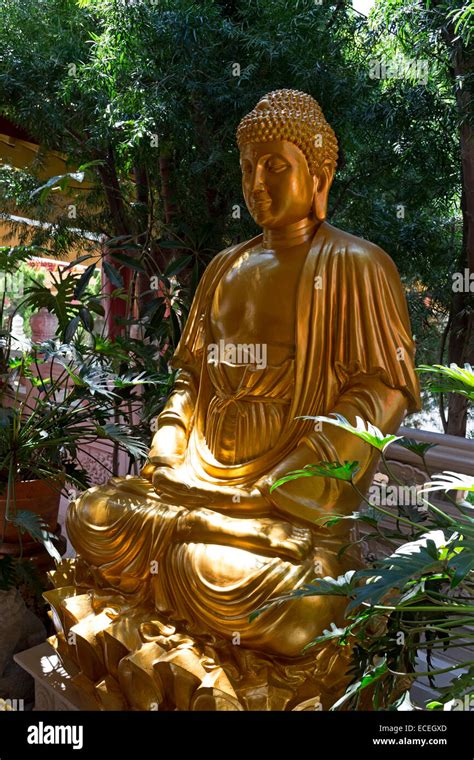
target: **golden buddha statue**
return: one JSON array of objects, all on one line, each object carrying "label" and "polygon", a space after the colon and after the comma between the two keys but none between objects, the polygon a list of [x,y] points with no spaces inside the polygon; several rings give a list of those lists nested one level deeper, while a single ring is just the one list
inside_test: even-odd
[{"label": "golden buddha statue", "polygon": [[335,426],[318,427],[302,417],[338,413],[353,421],[357,415],[389,433],[396,432],[405,414],[419,409],[419,388],[413,365],[414,349],[406,303],[396,266],[378,246],[331,227],[325,220],[328,196],[337,163],[338,142],[315,99],[298,91],[282,90],[267,94],[241,122],[237,130],[245,203],[264,234],[226,249],[214,258],[202,277],[172,364],[179,371],[174,389],[159,419],[149,458],[140,477],[115,478],[80,495],[68,508],[67,529],[78,558],[61,564],[52,576],[56,589],[46,594],[55,612],[59,650],[81,667],[79,681],[106,708],[161,709],[327,709],[347,683],[347,659],[331,646],[301,654],[303,647],[333,623],[343,623],[345,602],[337,597],[305,597],[271,608],[249,623],[249,615],[270,599],[321,576],[337,576],[360,563],[355,547],[338,559],[337,552],[349,539],[345,520],[336,529],[326,530],[317,519],[330,511],[351,513],[359,504],[348,484],[328,478],[301,478],[269,492],[272,484],[288,472],[319,461],[358,460],[361,466],[356,479],[361,490],[369,487],[377,461],[370,447]]}]

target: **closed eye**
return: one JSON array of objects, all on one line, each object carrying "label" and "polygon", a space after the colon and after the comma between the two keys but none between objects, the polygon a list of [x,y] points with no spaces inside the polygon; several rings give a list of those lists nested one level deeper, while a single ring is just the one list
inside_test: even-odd
[{"label": "closed eye", "polygon": [[267,163],[267,168],[271,171],[277,173],[283,171],[288,168],[289,164],[287,162],[277,159],[270,159]]}]

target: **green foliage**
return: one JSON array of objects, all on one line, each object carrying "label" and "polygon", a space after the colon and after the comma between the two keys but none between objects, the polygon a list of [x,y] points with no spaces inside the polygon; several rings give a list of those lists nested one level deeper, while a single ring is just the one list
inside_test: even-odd
[{"label": "green foliage", "polygon": [[[339,596],[346,596],[352,594],[354,587],[354,571],[351,571],[335,579],[328,577],[321,579],[316,579],[310,584],[304,584],[299,588],[275,598],[252,613],[249,617],[250,622],[267,610],[276,606],[280,606],[292,600],[308,596],[320,595]],[[342,630],[332,626],[331,631],[327,638],[333,638],[342,634]],[[310,645],[314,645],[313,641]]]},{"label": "green foliage", "polygon": [[[141,462],[147,455],[150,433],[146,416],[138,417],[137,411],[153,401],[154,415],[164,401],[163,386],[168,389],[169,373],[165,379],[156,370],[156,347],[122,337],[119,341],[108,340],[94,334],[92,313],[98,313],[97,295],[91,287],[96,265],[92,263],[82,273],[72,272],[70,266],[57,273],[55,297],[45,284],[34,278],[20,304],[25,310],[46,306],[58,316],[58,337],[22,354],[12,354],[8,333],[0,347],[2,382],[0,388],[0,485],[7,502],[1,528],[7,523],[17,528],[20,548],[24,532],[41,542],[55,561],[61,560],[53,536],[37,514],[17,508],[16,483],[23,480],[48,480],[57,492],[70,485],[83,489],[91,484],[89,474],[81,463],[81,454],[92,456],[88,446],[98,440],[108,440],[116,453],[121,450],[129,453],[130,463]],[[0,588],[7,590],[14,586],[26,586],[38,594],[43,590],[40,577],[30,562],[20,558],[0,560]],[[157,387],[161,396],[151,393],[144,400],[142,390],[146,387]],[[25,382],[30,386],[25,396],[19,390]],[[141,420],[137,425],[127,423],[127,418]]]},{"label": "green foliage", "polygon": [[13,587],[14,587],[16,579],[15,564],[13,558],[9,555],[5,555],[0,558],[0,590],[6,591]]},{"label": "green foliage", "polygon": [[[107,239],[109,252],[118,244],[128,266],[136,273],[175,275],[188,290],[178,294],[186,303],[210,257],[231,243],[251,236],[257,231],[242,202],[235,130],[239,120],[265,91],[284,86],[308,91],[320,102],[340,141],[341,157],[330,201],[329,220],[381,245],[393,256],[409,289],[409,301],[420,355],[436,361],[442,324],[448,313],[451,278],[460,249],[458,116],[449,67],[449,53],[434,36],[418,34],[431,67],[426,84],[409,78],[381,80],[371,77],[370,62],[383,56],[393,57],[408,39],[407,24],[400,30],[400,3],[389,0],[381,6],[397,13],[397,24],[390,25],[383,12],[375,14],[369,24],[345,3],[316,5],[312,0],[283,0],[223,3],[218,0],[162,0],[159,4],[100,0],[76,3],[67,0],[27,1],[1,0],[0,111],[28,130],[44,150],[58,150],[69,157],[71,172],[44,182],[34,165],[28,172],[6,171],[0,197],[40,220],[50,218],[55,196],[76,204],[77,216],[72,226],[66,214],[56,214],[53,229],[35,229],[32,243],[42,245],[47,241],[51,254],[63,254],[77,242],[94,248],[94,240],[83,233]],[[152,304],[150,329],[176,346],[185,307],[175,303],[169,314]],[[124,288],[123,269],[115,253],[104,268],[115,289]],[[81,171],[89,190],[83,193],[68,180]],[[149,307],[149,294],[142,294],[144,314]],[[411,12],[405,15],[416,28],[419,19]],[[402,220],[396,212],[401,203],[406,212]],[[459,23],[466,24],[466,7]]]},{"label": "green foliage", "polygon": [[342,415],[334,413],[332,417],[321,416],[311,417],[306,416],[301,419],[311,419],[315,421],[328,423],[347,431],[364,441],[382,453],[392,443],[400,439],[402,436],[390,435],[385,435],[375,426],[369,422],[365,423],[360,417],[356,417],[356,426],[351,425],[347,419]]},{"label": "green foliage", "polygon": [[59,562],[61,557],[54,544],[54,535],[48,530],[46,525],[39,515],[28,510],[15,510],[9,517],[9,522],[17,528],[20,534],[28,533],[33,538],[44,545],[50,556]]},{"label": "green foliage", "polygon": [[[424,499],[425,508],[407,512],[400,506],[394,512],[372,502],[358,490],[353,478],[358,469],[356,462],[328,463],[322,462],[285,475],[273,487],[301,477],[333,477],[343,480],[353,487],[368,505],[368,509],[348,515],[331,514],[318,519],[328,529],[347,519],[365,523],[376,531],[364,537],[382,539],[381,545],[395,545],[394,550],[374,561],[371,567],[356,568],[337,578],[317,578],[285,594],[269,600],[251,615],[251,619],[272,608],[306,596],[343,596],[347,598],[346,625],[341,628],[334,624],[306,646],[306,650],[335,640],[339,645],[352,647],[352,680],[344,694],[330,709],[357,708],[363,693],[369,686],[374,709],[416,709],[405,691],[400,697],[400,677],[416,680],[426,676],[439,697],[427,709],[448,709],[453,700],[463,698],[473,688],[474,658],[439,669],[432,664],[436,652],[461,647],[474,648],[474,514],[472,501],[451,501],[455,515]],[[394,440],[417,455],[426,468],[425,457],[430,445],[395,436],[387,437],[373,426],[359,419],[355,427],[338,414],[333,418],[315,418],[332,424],[363,440],[383,456],[383,449]],[[465,393],[472,400],[472,368],[422,366],[420,369],[442,376],[441,386],[434,389]],[[474,493],[474,478],[451,471],[432,476],[419,493],[460,491]],[[452,678],[448,686],[441,686],[436,677],[447,672]],[[427,671],[423,672],[420,666],[421,654],[425,657]],[[389,519],[383,523],[376,519],[377,514]],[[341,547],[340,557],[348,547]]]},{"label": "green foliage", "polygon": [[350,462],[346,461],[342,464],[337,461],[334,462],[321,462],[316,465],[307,464],[303,469],[290,472],[285,476],[277,480],[270,488],[270,492],[287,482],[304,477],[322,476],[350,482],[359,469],[358,462]]},{"label": "green foliage", "polygon": [[450,12],[455,26],[455,32],[465,39],[466,45],[469,44],[474,33],[474,3],[472,0],[458,9],[453,8]]},{"label": "green foliage", "polygon": [[428,443],[423,443],[410,438],[403,437],[398,440],[398,445],[399,445],[406,449],[423,458],[430,449],[434,448],[438,444]]},{"label": "green foliage", "polygon": [[465,363],[464,369],[452,363],[450,366],[434,365],[435,366],[421,365],[417,371],[435,374],[440,377],[430,380],[428,386],[430,391],[435,392],[450,392],[459,394],[465,396],[472,402],[474,402],[474,371],[470,364]]},{"label": "green foliage", "polygon": [[33,562],[27,559],[14,559],[9,555],[5,555],[0,558],[0,591],[7,591],[13,588],[23,587],[34,595],[39,602],[43,601],[42,594],[45,590],[45,585]]},{"label": "green foliage", "polygon": [[[76,462],[78,453],[91,442],[100,438],[120,441],[121,447],[130,452],[132,456],[146,456],[146,444],[136,439],[125,425],[106,427],[115,409],[113,398],[116,379],[114,373],[96,365],[90,357],[83,362],[81,355],[69,346],[61,346],[60,350],[55,350],[55,358],[64,369],[54,381],[48,373],[41,373],[44,357],[34,349],[31,356],[24,355],[18,360],[13,360],[10,366],[10,389],[23,377],[29,380],[36,392],[33,397],[31,390],[24,399],[8,388],[4,391],[4,400],[10,399],[14,406],[8,410],[0,429],[0,481],[9,482],[12,476],[21,479],[50,478],[54,480],[59,477],[68,463]],[[87,472],[76,467],[74,476],[70,473],[69,480],[82,488],[89,483]],[[135,385],[127,382],[126,389]]]}]

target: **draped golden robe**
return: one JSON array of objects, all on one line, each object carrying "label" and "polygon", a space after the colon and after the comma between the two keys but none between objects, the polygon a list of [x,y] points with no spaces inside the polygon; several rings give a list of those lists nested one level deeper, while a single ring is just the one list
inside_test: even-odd
[{"label": "draped golden robe", "polygon": [[[98,588],[128,595],[136,603],[152,598],[156,609],[192,633],[216,633],[229,640],[238,633],[241,645],[286,657],[297,657],[305,644],[333,622],[343,622],[343,602],[335,597],[306,598],[269,610],[249,624],[248,615],[271,597],[293,589],[319,575],[336,575],[357,564],[357,552],[348,551],[340,561],[336,555],[342,544],[349,541],[345,525],[332,532],[314,523],[321,510],[349,513],[357,506],[357,498],[348,485],[336,480],[306,478],[288,483],[269,494],[271,483],[289,471],[308,463],[349,459],[360,460],[359,487],[368,487],[377,461],[366,444],[328,424],[323,431],[314,430],[314,423],[299,417],[340,412],[354,422],[355,414],[393,434],[406,413],[419,409],[419,387],[413,364],[414,350],[405,298],[396,268],[388,255],[375,245],[322,223],[315,233],[299,279],[294,353],[279,365],[256,369],[208,364],[206,351],[211,340],[210,310],[216,286],[243,251],[251,251],[261,244],[261,236],[221,252],[209,265],[199,284],[185,328],[173,359],[173,366],[180,370],[175,388],[160,418],[188,426],[188,442],[183,470],[190,481],[210,483],[217,489],[227,485],[256,486],[268,501],[268,514],[261,520],[291,523],[310,547],[300,560],[263,553],[249,541],[233,544],[225,533],[240,512],[217,512],[215,537],[206,541],[178,534],[176,525],[187,509],[178,503],[164,503],[145,478],[112,479],[107,485],[90,489],[70,506],[66,528],[82,562],[86,563]],[[155,561],[159,572],[150,574],[150,564]]]}]

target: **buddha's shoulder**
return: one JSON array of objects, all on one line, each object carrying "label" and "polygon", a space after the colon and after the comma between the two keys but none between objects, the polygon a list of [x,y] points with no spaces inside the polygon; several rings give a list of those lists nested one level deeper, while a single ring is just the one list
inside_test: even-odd
[{"label": "buddha's shoulder", "polygon": [[261,233],[251,239],[235,243],[232,244],[220,252],[214,257],[213,262],[217,259],[223,260],[228,259],[238,252],[243,252],[256,250],[261,248],[262,240],[262,235]]},{"label": "buddha's shoulder", "polygon": [[250,252],[259,248],[261,241],[261,234],[252,239],[247,241],[235,243],[222,250],[213,257],[207,265],[204,275],[207,279],[210,279],[217,274],[222,273],[236,258],[239,253]]},{"label": "buddha's shoulder", "polygon": [[392,272],[396,271],[396,266],[392,258],[379,246],[367,240],[335,227],[325,222],[323,232],[326,243],[328,243],[327,249],[329,256],[343,256],[348,259],[357,267],[381,268]]}]

